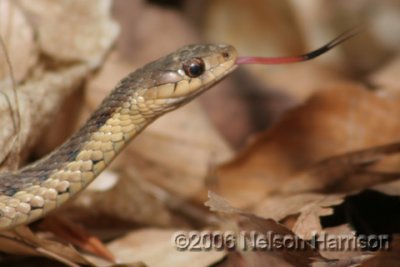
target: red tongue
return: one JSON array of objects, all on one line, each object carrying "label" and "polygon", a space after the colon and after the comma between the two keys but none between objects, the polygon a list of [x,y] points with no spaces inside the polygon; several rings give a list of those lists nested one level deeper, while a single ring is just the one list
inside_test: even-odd
[{"label": "red tongue", "polygon": [[310,60],[319,56],[323,54],[345,41],[351,38],[360,32],[360,28],[356,27],[343,33],[325,45],[315,50],[305,54],[297,56],[289,57],[260,57],[248,56],[238,57],[236,64],[240,65],[247,64],[266,64],[264,65],[279,64],[293,63],[300,62]]}]

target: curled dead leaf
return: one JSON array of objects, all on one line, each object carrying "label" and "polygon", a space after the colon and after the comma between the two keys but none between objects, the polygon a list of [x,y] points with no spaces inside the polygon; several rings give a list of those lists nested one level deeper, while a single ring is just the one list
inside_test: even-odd
[{"label": "curled dead leaf", "polygon": [[[251,240],[247,235],[251,233],[262,235],[272,235],[278,238],[291,238],[299,240],[299,243],[303,241],[304,246],[302,249],[298,249],[284,246],[279,248],[275,247],[275,243],[269,244],[272,248],[265,250],[255,248],[256,252],[246,249],[240,249],[237,251],[230,252],[226,261],[232,263],[236,261],[238,257],[245,263],[237,266],[262,266],[266,263],[279,262],[284,266],[287,266],[280,261],[283,260],[293,266],[310,266],[311,263],[316,262],[324,262],[325,260],[311,245],[294,234],[291,230],[271,219],[265,219],[249,213],[234,208],[223,198],[214,193],[209,194],[210,199],[206,204],[211,210],[219,212],[223,214],[227,214],[235,218],[239,231]],[[227,262],[223,262],[221,266],[226,266]],[[241,256],[237,256],[239,252]],[[226,227],[220,226],[224,229]],[[237,229],[232,230],[237,231]]]},{"label": "curled dead leaf", "polygon": [[[302,106],[291,111],[280,122],[257,139],[233,161],[218,168],[217,173],[217,187],[212,189],[239,207],[245,207],[256,203],[274,192],[279,192],[285,182],[290,182],[299,173],[321,160],[332,156],[379,145],[382,145],[397,141],[400,128],[398,117],[400,110],[397,100],[384,99],[357,85],[338,85],[328,90],[317,94]],[[382,180],[387,181],[387,177],[381,176]]]},{"label": "curled dead leaf", "polygon": [[76,267],[80,264],[89,264],[91,263],[72,247],[58,242],[45,239],[39,237],[35,234],[26,226],[22,226],[8,232],[3,232],[0,236],[0,250],[6,252],[14,254],[31,255],[36,256],[40,255],[66,264],[67,266]]},{"label": "curled dead leaf", "polygon": [[83,61],[92,68],[96,68],[102,63],[104,56],[110,48],[118,34],[119,28],[115,22],[110,18],[109,14],[112,2],[108,0],[76,1],[62,1],[40,0],[35,2],[23,0],[19,0],[20,5],[29,17],[31,21],[34,21],[34,25],[38,32],[39,37],[38,42],[41,50],[47,55],[54,60],[69,62]]},{"label": "curled dead leaf", "polygon": [[280,195],[268,197],[260,203],[254,208],[254,212],[259,216],[266,218],[271,218],[277,221],[281,221],[292,215],[299,215],[292,230],[298,235],[306,239],[310,239],[312,232],[316,232],[322,230],[321,224],[319,218],[321,216],[331,215],[333,211],[332,206],[338,205],[343,202],[343,195],[327,195],[311,193],[302,193],[304,194],[286,195]]},{"label": "curled dead leaf", "polygon": [[[381,170],[374,170],[374,166],[380,161],[393,154],[400,152],[400,143],[393,143],[391,144],[374,147],[328,158],[316,164],[308,170],[294,177],[283,185],[280,191],[286,193],[290,193],[310,191],[349,191],[366,188],[371,185],[379,183],[384,183],[389,181],[398,179],[400,175],[394,167],[391,173],[383,171],[381,165]],[[362,175],[367,176],[362,180]]]}]

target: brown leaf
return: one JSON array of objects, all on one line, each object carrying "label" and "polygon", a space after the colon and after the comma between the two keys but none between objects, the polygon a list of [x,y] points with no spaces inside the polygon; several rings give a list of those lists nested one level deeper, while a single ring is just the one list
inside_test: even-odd
[{"label": "brown leaf", "polygon": [[270,255],[266,255],[266,253],[262,253],[250,251],[247,251],[242,253],[236,252],[230,252],[228,256],[220,263],[214,266],[219,267],[262,267],[269,266],[290,267],[294,267],[295,265],[289,263],[278,257],[274,257]]},{"label": "brown leaf", "polygon": [[385,194],[393,196],[400,196],[400,180],[396,180],[388,183],[384,183],[373,186],[372,189],[376,190]]},{"label": "brown leaf", "polygon": [[115,262],[115,258],[112,254],[98,238],[93,235],[89,234],[83,227],[61,216],[49,216],[41,223],[41,227],[45,228],[47,231],[51,231],[58,239],[68,243],[76,246],[88,252],[103,258],[111,262]]},{"label": "brown leaf", "polygon": [[338,85],[328,90],[317,94],[304,105],[292,111],[274,127],[261,136],[254,142],[233,161],[218,168],[218,187],[214,190],[239,207],[244,207],[256,203],[272,192],[280,191],[283,183],[292,180],[295,175],[323,159],[340,154],[397,141],[400,128],[398,117],[400,110],[397,102],[379,97],[360,86],[354,85]]},{"label": "brown leaf", "polygon": [[266,218],[271,218],[277,221],[281,221],[291,215],[299,215],[292,229],[296,234],[307,240],[311,238],[313,232],[317,232],[322,230],[319,217],[329,215],[333,213],[332,206],[340,205],[343,201],[343,195],[326,195],[311,193],[303,193],[305,194],[287,195],[280,195],[269,197],[255,206],[254,212],[259,216]]},{"label": "brown leaf", "polygon": [[[110,18],[107,1],[96,1],[91,5],[82,4],[78,1],[66,1],[55,3],[51,1],[39,1],[33,5],[28,1],[13,1],[14,8],[1,9],[3,18],[10,21],[8,32],[5,41],[13,45],[22,45],[25,49],[20,49],[16,52],[14,46],[10,47],[10,56],[15,58],[16,62],[11,58],[11,63],[15,64],[17,82],[24,76],[24,84],[17,84],[19,111],[14,103],[14,98],[9,82],[2,85],[2,93],[0,102],[1,120],[0,144],[2,148],[0,155],[1,162],[9,153],[12,147],[15,151],[10,164],[18,163],[18,158],[24,159],[37,140],[43,133],[43,129],[52,122],[65,99],[75,90],[81,86],[85,78],[101,63],[115,38],[115,32],[110,31],[109,25],[115,25]],[[69,62],[58,62],[57,66],[50,64],[60,59],[61,51],[67,51],[73,55],[82,55],[81,59],[77,57],[63,58]],[[21,128],[18,138],[15,137],[18,130],[12,119],[18,111],[21,115]],[[68,45],[67,39],[76,41],[82,46],[91,51],[86,55],[87,50],[83,52]],[[40,57],[34,67],[30,68],[33,49],[37,53],[44,53],[47,57]],[[58,41],[44,40],[48,28],[53,28],[53,33]],[[97,33],[93,35],[80,31],[82,25],[86,25]],[[43,52],[42,42],[49,46],[55,46],[53,55],[50,51]],[[58,23],[63,20],[60,16],[55,20],[55,14],[69,18],[74,17],[73,21],[64,20],[65,23]],[[66,27],[70,27],[69,31],[60,31],[60,24]],[[32,28],[40,32],[34,39]],[[81,13],[83,17],[79,20],[80,26],[75,25]],[[77,14],[73,12],[77,7],[82,9]],[[97,20],[90,16],[86,17],[82,14],[92,14]],[[85,38],[74,39],[75,34]],[[52,128],[57,128],[56,121]],[[26,64],[22,70],[20,65]],[[29,68],[29,76],[25,76]],[[15,23],[20,23],[17,29]],[[1,1],[3,5],[7,1]],[[33,22],[38,23],[32,26]],[[66,38],[60,42],[61,38]],[[13,56],[17,53],[18,57]],[[2,65],[6,62],[2,61]]]},{"label": "brown leaf", "polygon": [[0,2],[0,36],[6,47],[6,51],[3,51],[3,47],[0,46],[0,83],[11,83],[3,79],[9,80],[10,76],[9,69],[11,67],[7,65],[5,54],[6,52],[10,59],[15,81],[19,82],[26,77],[27,73],[32,66],[36,63],[38,55],[37,47],[34,41],[34,32],[32,26],[28,22],[22,11],[14,1],[6,0]]},{"label": "brown leaf", "polygon": [[369,78],[370,82],[376,86],[382,91],[382,95],[386,95],[389,97],[398,97],[399,93],[400,83],[398,78],[400,74],[400,57],[397,57],[389,62],[388,64],[384,65],[384,67],[380,69],[375,72],[373,72]]},{"label": "brown leaf", "polygon": [[108,247],[120,262],[133,262],[140,261],[149,266],[155,267],[160,266],[165,267],[174,266],[189,266],[202,267],[208,266],[220,260],[225,254],[223,251],[204,251],[200,252],[178,251],[171,242],[171,239],[176,232],[172,230],[144,229],[129,233],[125,236],[110,243]]},{"label": "brown leaf", "polygon": [[[357,259],[360,260],[365,260],[366,256],[370,255],[370,252],[366,251],[362,251],[358,250],[350,245],[348,250],[344,249],[347,244],[351,244],[353,239],[357,245],[361,245],[360,244],[357,239],[355,231],[348,224],[344,224],[335,227],[325,228],[322,232],[318,232],[319,236],[318,240],[322,241],[323,239],[330,240],[338,240],[338,243],[344,247],[341,249],[337,246],[333,246],[333,248],[329,250],[329,241],[325,241],[325,243],[321,243],[320,251],[321,255],[329,259],[335,259],[340,260],[340,264],[345,264],[347,259],[349,263]],[[336,262],[337,266],[351,266],[351,264],[346,265],[340,265],[339,262]],[[351,239],[351,242],[346,241]]]},{"label": "brown leaf", "polygon": [[164,190],[160,189],[155,189],[144,180],[135,172],[134,173],[124,172],[120,175],[109,171],[105,171],[70,205],[63,212],[68,213],[68,216],[82,222],[86,222],[95,227],[99,226],[93,218],[101,218],[105,216],[127,222],[163,226],[168,226],[172,224],[172,216],[166,208],[166,200],[162,195]]},{"label": "brown leaf", "polygon": [[199,105],[194,102],[172,113],[168,114],[149,126],[146,132],[138,137],[132,145],[132,149],[128,150],[127,153],[133,160],[135,166],[140,172],[141,176],[180,196],[187,197],[193,196],[196,193],[204,186],[204,181],[211,167],[221,162],[225,161],[231,157],[231,151],[212,126],[206,117]]},{"label": "brown leaf", "polygon": [[[229,203],[226,200],[214,193],[210,192],[209,195],[209,200],[206,204],[213,211],[217,211],[221,213],[236,217],[236,221],[241,232],[246,234],[247,241],[252,239],[247,234],[254,233],[267,236],[272,234],[274,237],[289,238],[297,239],[300,242],[304,242],[304,249],[297,249],[283,246],[283,248],[275,247],[275,243],[271,244],[271,249],[264,250],[256,247],[255,250],[260,250],[255,253],[246,246],[251,246],[251,241],[250,241],[250,245],[246,243],[245,247],[239,247],[239,251],[231,252],[228,256],[227,262],[232,262],[237,261],[237,257],[244,261],[243,265],[236,265],[239,266],[261,266],[265,261],[270,262],[276,261],[280,262],[279,258],[294,266],[309,266],[312,262],[325,261],[323,257],[307,243],[293,233],[291,230],[271,219],[265,219],[231,207]],[[225,262],[221,266],[230,266],[230,263],[229,264]],[[238,252],[242,255],[236,255]]]},{"label": "brown leaf", "polygon": [[0,235],[0,250],[4,252],[15,254],[30,255],[38,256],[39,255],[50,258],[63,263],[69,266],[77,267],[77,264],[89,264],[91,263],[72,247],[61,243],[41,238],[36,235],[26,226],[20,226],[12,231],[4,232]]},{"label": "brown leaf", "polygon": [[[381,182],[386,182],[398,178],[400,175],[399,173],[380,173],[373,170],[369,170],[371,165],[394,153],[399,153],[400,149],[400,143],[394,143],[386,145],[375,147],[359,151],[352,152],[326,159],[316,164],[305,172],[295,176],[289,181],[285,183],[280,191],[286,193],[290,193],[306,191],[349,191],[366,188],[371,185]],[[371,176],[362,179],[363,174]],[[352,184],[351,180],[356,180]]]},{"label": "brown leaf", "polygon": [[325,216],[333,214],[333,210],[332,206],[338,205],[343,202],[343,196],[331,196],[327,195],[329,196],[324,196],[319,200],[304,206],[301,209],[301,213],[296,222],[292,230],[298,235],[307,240],[311,239],[312,236],[317,232],[323,231],[322,230],[320,219],[321,216]]},{"label": "brown leaf", "polygon": [[369,267],[390,266],[399,266],[400,264],[400,244],[399,235],[394,235],[392,243],[391,241],[390,249],[386,251],[380,251],[372,258],[366,261],[359,266],[361,267]]},{"label": "brown leaf", "polygon": [[[18,91],[21,119],[21,130],[19,133],[19,146],[15,146],[14,140],[16,133],[11,115],[10,107],[8,103],[4,98],[0,98],[0,121],[2,130],[0,133],[0,146],[4,148],[0,152],[0,159],[3,160],[8,154],[12,146],[23,150],[18,153],[23,159],[41,135],[43,129],[51,123],[57,111],[64,100],[73,90],[77,89],[82,81],[90,71],[85,65],[79,64],[54,72],[50,71],[18,87]],[[2,91],[11,98],[12,93],[11,88],[7,88]],[[12,112],[18,112],[13,106]]]},{"label": "brown leaf", "polygon": [[116,23],[110,18],[109,13],[112,1],[108,0],[80,1],[76,0],[70,1],[62,1],[40,0],[35,2],[23,0],[18,0],[24,10],[29,15],[31,22],[33,20],[38,31],[40,49],[47,55],[56,60],[70,62],[83,61],[93,68],[97,68],[102,63],[104,56],[110,48],[118,33],[119,29]]}]

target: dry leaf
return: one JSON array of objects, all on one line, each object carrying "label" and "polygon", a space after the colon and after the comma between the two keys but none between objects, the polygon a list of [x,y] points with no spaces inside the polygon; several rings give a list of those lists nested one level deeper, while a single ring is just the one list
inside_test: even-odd
[{"label": "dry leaf", "polygon": [[118,34],[119,28],[109,15],[111,4],[111,0],[97,0],[83,1],[75,0],[71,1],[65,0],[56,2],[49,0],[39,0],[34,2],[27,0],[18,0],[24,10],[28,15],[30,20],[34,22],[35,27],[38,31],[40,48],[43,52],[54,60],[60,61],[71,62],[82,61],[86,63],[92,68],[97,68],[102,62],[105,54],[110,48]]},{"label": "dry leaf", "polygon": [[170,230],[144,229],[129,233],[123,237],[110,243],[108,247],[114,254],[119,262],[133,262],[140,261],[151,267],[155,267],[159,266],[166,267],[184,266],[205,267],[217,262],[224,256],[225,252],[221,251],[206,251],[200,252],[180,251],[175,248],[171,240],[176,231]]},{"label": "dry leaf", "polygon": [[[35,63],[38,56],[36,43],[34,41],[34,33],[32,25],[30,25],[20,8],[15,3],[15,1],[7,0],[0,1],[0,37],[5,45],[6,51],[4,51],[2,46],[0,46],[0,85],[9,83],[10,78],[9,67],[5,55],[7,53],[10,59],[15,81],[19,82],[26,77],[28,71]],[[9,80],[7,82],[3,79]]]},{"label": "dry leaf", "polygon": [[64,245],[61,243],[41,238],[37,236],[26,226],[22,226],[8,232],[3,232],[0,236],[0,250],[4,252],[15,254],[30,255],[38,256],[39,255],[50,258],[63,263],[69,266],[77,267],[77,264],[91,264],[80,253],[70,246]]},{"label": "dry leaf", "polygon": [[272,192],[280,191],[283,183],[291,180],[299,172],[306,169],[321,160],[331,156],[397,141],[400,128],[398,121],[399,108],[396,101],[381,98],[359,86],[353,85],[338,85],[328,90],[317,94],[301,107],[292,111],[281,121],[254,142],[233,161],[220,167],[217,172],[218,178],[218,188],[213,189],[237,206],[242,207],[256,203]]},{"label": "dry leaf", "polygon": [[308,170],[294,177],[283,185],[280,191],[286,193],[292,193],[306,191],[339,191],[350,192],[354,190],[362,189],[380,182],[381,183],[397,179],[400,175],[397,170],[393,173],[384,172],[376,170],[372,165],[390,155],[400,151],[400,143],[393,143],[387,145],[375,147],[368,149],[347,153],[343,155],[336,156],[326,159],[316,164]]},{"label": "dry leaf", "polygon": [[[214,193],[210,192],[209,195],[209,201],[205,204],[213,211],[228,215],[236,218],[239,230],[246,233],[254,232],[258,234],[267,235],[271,234],[277,237],[298,239],[301,243],[301,238],[297,236],[289,229],[271,219],[265,219],[234,208],[223,198]],[[281,259],[294,266],[308,266],[313,262],[324,262],[325,260],[317,251],[312,248],[310,244],[304,243],[305,244],[303,249],[294,249],[289,247],[275,248],[264,250],[260,249],[255,253],[248,249],[239,249],[239,251],[228,254],[227,262],[234,262],[238,257],[237,252],[241,254],[240,258],[246,263],[237,266],[262,266],[262,262],[272,262],[276,261],[280,262],[277,258]],[[225,266],[226,262],[221,265]],[[231,255],[232,259],[228,259]],[[273,246],[275,244],[269,244]]]},{"label": "dry leaf", "polygon": [[[67,212],[69,217],[73,218],[81,222],[92,222],[93,218],[107,216],[127,222],[152,225],[167,226],[172,224],[172,216],[166,208],[165,198],[158,198],[158,192],[154,192],[153,187],[141,178],[139,174],[135,173],[130,174],[125,172],[121,175],[107,171],[101,174],[76,200],[73,204],[68,206],[68,210],[64,210],[61,212]],[[92,226],[96,228],[97,223]]]},{"label": "dry leaf", "polygon": [[[338,259],[343,261],[341,262],[346,262],[346,260],[352,260],[350,261],[358,260],[362,261],[366,259],[370,253],[366,251],[362,251],[350,248],[349,250],[341,249],[333,249],[331,250],[327,248],[323,248],[319,250],[321,255],[329,259]],[[347,224],[343,224],[335,227],[325,228],[322,233],[319,233],[320,237],[319,240],[323,240],[323,238],[342,238],[341,246],[342,244],[345,248],[346,242],[345,236],[349,240],[354,239],[357,244],[360,245],[357,240],[355,231]],[[347,265],[351,267],[351,264]],[[327,246],[326,242],[324,245]],[[355,264],[356,262],[352,263]]]},{"label": "dry leaf", "polygon": [[267,255],[264,253],[255,252],[251,251],[247,251],[244,256],[238,252],[232,252],[220,263],[214,266],[219,267],[262,267],[269,266],[290,267],[294,267],[295,265],[290,264],[286,262],[282,259],[278,257],[274,257],[270,255]]},{"label": "dry leaf", "polygon": [[382,94],[388,97],[398,97],[399,93],[400,83],[398,78],[400,74],[400,57],[396,57],[396,58],[382,68],[371,74],[371,76],[369,79],[371,83],[378,87]]},{"label": "dry leaf", "polygon": [[377,253],[374,257],[366,261],[359,266],[361,267],[370,267],[391,266],[399,266],[400,264],[400,256],[399,252],[400,248],[399,237],[398,235],[395,235],[391,244],[390,250],[386,251],[381,251]]},{"label": "dry leaf", "polygon": [[[26,44],[28,48],[26,57],[23,53],[18,52],[22,57],[28,68],[30,63],[29,54],[31,50],[29,35],[34,33],[29,33],[33,17],[36,24],[32,27],[39,32],[36,42],[40,44],[43,42],[49,45],[56,45],[55,55],[45,51],[41,44],[37,48],[39,53],[46,53],[48,57],[37,63],[31,73],[31,77],[26,77],[25,83],[18,88],[21,119],[21,129],[16,149],[23,148],[22,153],[16,153],[22,157],[27,153],[44,129],[52,120],[66,97],[79,87],[88,74],[98,67],[104,58],[116,36],[117,28],[108,15],[109,6],[108,1],[95,1],[90,5],[85,6],[78,1],[66,1],[55,3],[43,0],[32,5],[30,1],[17,1],[13,4],[19,3],[14,8],[1,10],[10,13],[8,17],[12,18],[14,13],[16,21],[25,21],[31,23],[22,29],[10,28],[9,39],[16,33],[16,38],[27,30],[25,41],[21,40],[21,45]],[[61,24],[55,22],[54,14],[63,14],[66,18],[71,18],[71,13],[77,8],[81,8],[81,13],[73,16],[73,20],[64,20],[63,26],[73,29],[60,35],[59,27],[55,33],[58,41],[60,36],[73,40],[75,35],[84,35],[84,40],[79,40],[80,44],[90,44],[90,59],[86,58],[77,47],[64,47],[67,52],[76,55],[81,55],[81,58],[71,56],[62,60],[70,61],[63,66],[59,61],[58,67],[52,70],[52,66],[42,67],[50,61],[57,61],[63,47],[67,46],[68,42],[48,42],[44,40],[48,28],[57,27]],[[3,160],[13,146],[16,130],[13,124],[11,113],[17,113],[12,92],[9,85],[1,90],[13,105],[12,110],[3,95],[1,100],[2,120],[3,126],[0,134],[1,146],[6,149],[1,150],[0,160]],[[86,25],[99,35],[90,35],[75,29],[82,29],[82,27],[76,27],[76,20],[79,14],[83,15],[79,24]],[[47,24],[40,24],[41,20],[51,19],[55,23]],[[84,16],[89,13],[96,17]],[[56,17],[57,22],[61,20],[61,17]],[[49,11],[50,6],[55,13]],[[110,32],[110,27],[114,29]],[[96,24],[101,17],[102,19]]]},{"label": "dry leaf", "polygon": [[50,231],[56,236],[58,240],[74,245],[79,248],[111,262],[115,262],[115,258],[112,254],[98,238],[90,234],[81,226],[72,221],[67,219],[62,216],[53,216],[55,215],[46,217],[44,221],[39,225],[45,229],[45,230]]},{"label": "dry leaf", "polygon": [[296,222],[292,230],[298,235],[307,240],[311,239],[312,236],[323,230],[320,222],[320,216],[325,216],[333,214],[333,210],[332,206],[338,205],[343,202],[343,197],[334,195],[330,196],[323,196],[321,199],[304,206],[301,209],[301,213]]},{"label": "dry leaf", "polygon": [[[47,72],[35,79],[22,85],[18,89],[18,94],[21,118],[21,130],[19,133],[19,146],[15,146],[14,140],[16,133],[13,123],[11,110],[9,104],[4,97],[0,98],[1,129],[0,134],[0,146],[4,148],[0,152],[0,159],[3,161],[10,151],[11,147],[22,149],[19,154],[23,159],[41,135],[42,131],[52,122],[54,115],[66,97],[71,94],[73,90],[77,89],[90,70],[83,63],[54,72]],[[12,93],[11,88],[1,90],[11,99]],[[15,108],[11,109],[13,113],[18,112]]]},{"label": "dry leaf", "polygon": [[303,194],[289,195],[281,195],[269,197],[264,200],[255,207],[254,212],[259,216],[266,218],[271,218],[277,221],[281,221],[291,215],[299,215],[292,229],[296,234],[307,240],[311,237],[314,232],[321,231],[322,229],[319,217],[329,215],[333,213],[332,206],[340,205],[343,201],[343,195],[327,195],[308,193]]}]

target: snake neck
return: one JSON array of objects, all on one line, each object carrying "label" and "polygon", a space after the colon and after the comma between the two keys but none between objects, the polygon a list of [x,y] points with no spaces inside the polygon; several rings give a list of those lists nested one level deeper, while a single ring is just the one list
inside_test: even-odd
[{"label": "snake neck", "polygon": [[0,193],[10,197],[19,191],[30,192],[36,195],[37,188],[55,189],[57,206],[84,188],[106,168],[127,143],[143,130],[146,126],[155,119],[154,112],[143,112],[134,93],[135,88],[122,83],[108,96],[79,131],[52,153],[38,162],[31,164],[12,174],[7,173],[0,176]]},{"label": "snake neck", "polygon": [[[80,191],[85,187],[103,171],[126,145],[146,127],[149,123],[153,121],[153,117],[142,114],[138,106],[136,98],[129,98],[122,102],[116,101],[116,92],[108,97],[82,128],[53,155],[48,158],[48,162],[58,162],[62,165],[58,168],[53,168],[54,172],[50,174],[48,179],[41,184],[45,185],[55,180],[61,181],[64,185],[64,189],[55,187],[59,193],[67,192],[71,195]],[[116,108],[108,103],[118,103]],[[62,158],[67,154],[68,158]],[[67,149],[67,153],[62,152]]]},{"label": "snake neck", "polygon": [[22,223],[27,223],[36,220],[64,203],[83,189],[106,168],[127,143],[139,133],[158,116],[155,112],[150,110],[145,113],[132,93],[133,88],[122,84],[119,88],[115,89],[103,102],[83,127],[67,141],[52,153],[43,159],[25,167],[14,173],[5,173],[0,175],[0,197],[3,201],[0,206],[0,229],[6,229]]},{"label": "snake neck", "polygon": [[82,190],[106,168],[127,143],[139,133],[158,116],[156,111],[141,106],[140,99],[135,98],[135,87],[131,84],[127,84],[122,82],[103,102],[81,129],[55,151],[46,157],[13,173],[4,173],[0,175],[0,231],[17,225],[34,221],[61,205]]}]

